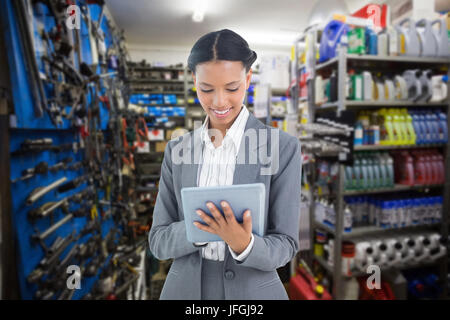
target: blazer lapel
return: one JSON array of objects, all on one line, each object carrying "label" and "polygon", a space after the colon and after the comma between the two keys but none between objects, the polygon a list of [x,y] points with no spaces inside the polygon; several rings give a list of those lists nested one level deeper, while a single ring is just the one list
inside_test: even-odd
[{"label": "blazer lapel", "polygon": [[[184,149],[191,158],[190,163],[182,163],[182,187],[197,187],[197,176],[199,164],[202,160],[202,142],[200,132],[201,128],[197,128],[199,129],[194,130],[192,136],[191,134],[185,143],[189,144]],[[194,153],[191,153],[193,149]]]},{"label": "blazer lapel", "polygon": [[[240,145],[238,154],[237,159],[245,159],[249,158],[250,153],[257,152],[260,147],[266,145],[268,140],[259,140],[259,136],[256,144],[250,144],[245,137],[245,133],[248,129],[252,129],[256,130],[256,134],[258,137],[258,130],[266,127],[260,122],[254,115],[250,113],[249,116]],[[261,167],[260,163],[249,164],[246,159],[245,163],[236,163],[233,178],[233,184],[245,184],[254,182],[256,178],[260,171]]]}]

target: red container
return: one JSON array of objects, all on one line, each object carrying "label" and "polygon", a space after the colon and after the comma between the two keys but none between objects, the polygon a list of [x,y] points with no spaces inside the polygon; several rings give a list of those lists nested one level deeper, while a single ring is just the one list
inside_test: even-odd
[{"label": "red container", "polygon": [[323,293],[320,295],[316,292],[317,284],[311,275],[308,274],[304,269],[300,267],[297,271],[297,274],[293,277],[291,277],[289,285],[289,296],[290,300],[332,300],[332,297],[327,290],[323,289]]}]

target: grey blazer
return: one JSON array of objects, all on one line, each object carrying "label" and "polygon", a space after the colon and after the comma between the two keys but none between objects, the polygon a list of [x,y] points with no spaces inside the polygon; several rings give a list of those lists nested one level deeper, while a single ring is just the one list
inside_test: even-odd
[{"label": "grey blazer", "polygon": [[[233,184],[264,183],[266,188],[266,235],[262,237],[254,234],[254,246],[245,260],[241,262],[235,261],[226,247],[223,273],[226,299],[246,300],[255,299],[289,299],[276,270],[276,269],[286,265],[297,253],[299,246],[299,229],[301,174],[301,161],[300,144],[297,138],[275,128],[279,134],[279,162],[277,173],[270,175],[260,173],[266,161],[250,164],[236,162]],[[176,139],[170,140],[166,146],[159,185],[159,190],[153,215],[153,221],[148,240],[151,252],[159,260],[174,259],[159,299],[172,299],[195,300],[201,299],[201,273],[202,263],[201,248],[187,241],[185,225],[180,192],[183,187],[197,186],[198,159],[201,159],[202,142],[199,133],[200,128]],[[248,158],[262,147],[271,150],[271,127],[265,125],[250,113],[237,157],[244,155]],[[258,142],[250,145],[245,133],[251,128],[261,131],[269,132],[266,137],[258,136]],[[173,161],[175,154],[190,158],[191,162],[185,161]]]}]

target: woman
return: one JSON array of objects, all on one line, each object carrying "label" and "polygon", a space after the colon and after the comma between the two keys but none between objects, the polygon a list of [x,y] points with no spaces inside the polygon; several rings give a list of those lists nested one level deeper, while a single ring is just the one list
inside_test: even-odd
[{"label": "woman", "polygon": [[[149,235],[150,250],[159,260],[174,259],[159,299],[288,299],[287,295],[278,275],[276,269],[285,265],[294,257],[298,250],[301,167],[300,144],[296,138],[262,123],[251,114],[243,103],[246,91],[249,87],[252,73],[251,66],[256,59],[256,53],[250,49],[246,41],[233,31],[225,29],[204,35],[193,46],[188,61],[200,102],[207,115],[203,125],[180,138],[169,141],[165,151],[158,194],[153,215],[153,222]],[[187,241],[184,214],[181,201],[180,190],[185,187],[226,185],[264,182],[266,189],[266,234],[262,237],[252,233],[251,213],[246,211],[242,224],[236,221],[229,205],[222,202],[222,208],[210,207],[211,217],[200,211],[197,212],[206,224],[195,224],[199,229],[219,235],[223,241],[207,243],[191,243]],[[270,148],[270,174],[266,171],[268,162],[261,159]],[[257,162],[245,161],[255,154],[259,155]]]}]

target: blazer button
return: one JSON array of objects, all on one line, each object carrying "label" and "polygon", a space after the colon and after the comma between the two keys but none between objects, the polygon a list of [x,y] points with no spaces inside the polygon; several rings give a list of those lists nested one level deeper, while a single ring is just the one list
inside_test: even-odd
[{"label": "blazer button", "polygon": [[226,270],[225,275],[225,279],[230,280],[234,279],[235,275],[235,273],[231,270]]}]

